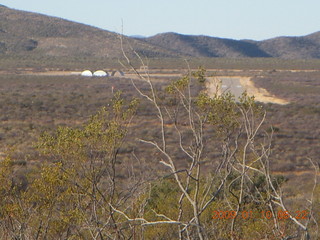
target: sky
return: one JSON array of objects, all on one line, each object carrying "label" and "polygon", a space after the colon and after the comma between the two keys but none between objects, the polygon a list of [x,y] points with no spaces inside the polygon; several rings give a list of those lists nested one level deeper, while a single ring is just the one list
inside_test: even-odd
[{"label": "sky", "polygon": [[320,0],[191,0],[89,0],[0,0],[0,4],[16,9],[40,13],[90,25],[114,32],[122,33],[129,36],[133,35],[152,36],[159,33],[168,32],[174,32],[193,35],[205,35],[224,38],[262,40],[280,36],[301,36],[320,31]]}]

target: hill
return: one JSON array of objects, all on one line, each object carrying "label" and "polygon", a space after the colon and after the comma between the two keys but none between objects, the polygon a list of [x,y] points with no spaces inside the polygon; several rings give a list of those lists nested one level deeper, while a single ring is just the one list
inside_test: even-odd
[{"label": "hill", "polygon": [[[54,17],[50,17],[45,15],[17,10],[11,9],[0,4],[0,54],[11,55],[43,56],[96,57],[118,58],[122,56],[119,34],[94,27]],[[272,57],[290,59],[305,59],[320,58],[320,31],[303,37],[279,37],[263,41],[243,40],[237,40],[205,36],[184,35],[176,33],[164,33],[145,38],[137,37],[123,37],[124,48],[128,53],[131,47],[139,54],[150,58],[175,57],[187,56],[194,57],[204,57],[215,58],[219,57],[228,58],[249,58],[256,57],[268,58]]]},{"label": "hill", "polygon": [[[53,56],[106,56],[112,58],[116,58],[122,56],[120,40],[118,34],[90,26],[54,17],[50,17],[45,15],[17,10],[11,9],[4,6],[0,6],[0,53],[7,54],[24,54],[28,53]],[[151,57],[171,57],[176,54],[152,45],[145,42],[139,41],[133,38],[124,37],[124,46],[127,50],[131,46],[139,53]]]},{"label": "hill", "polygon": [[175,51],[182,55],[186,55],[196,57],[222,57],[231,58],[254,57],[272,57],[290,59],[303,59],[320,58],[320,32],[318,32],[313,34],[301,37],[280,37],[263,41],[243,40],[234,40],[230,39],[205,36],[201,36],[183,35],[175,33],[165,33],[156,35],[145,39],[145,41],[154,45],[161,47],[165,47],[171,51]]},{"label": "hill", "polygon": [[257,44],[259,48],[271,55],[273,57],[277,57],[289,59],[303,59],[320,58],[320,32],[317,32],[306,36],[298,37],[279,37],[259,42]]},{"label": "hill", "polygon": [[164,47],[166,46],[169,50],[178,52],[179,54],[184,55],[196,57],[228,57],[232,58],[243,57],[270,57],[267,53],[260,49],[257,45],[252,42],[242,41],[212,37],[204,36],[199,36],[183,35],[175,33],[163,33],[152,37],[146,38],[145,41],[158,46]]}]

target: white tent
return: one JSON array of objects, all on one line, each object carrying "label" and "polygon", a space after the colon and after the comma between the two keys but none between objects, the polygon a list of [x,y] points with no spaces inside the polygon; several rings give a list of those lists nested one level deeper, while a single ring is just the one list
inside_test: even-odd
[{"label": "white tent", "polygon": [[88,77],[92,77],[93,75],[91,71],[90,70],[86,70],[82,72],[81,75],[82,76]]},{"label": "white tent", "polygon": [[107,77],[108,75],[109,74],[102,70],[98,70],[94,72],[93,75],[93,76],[98,77]]}]

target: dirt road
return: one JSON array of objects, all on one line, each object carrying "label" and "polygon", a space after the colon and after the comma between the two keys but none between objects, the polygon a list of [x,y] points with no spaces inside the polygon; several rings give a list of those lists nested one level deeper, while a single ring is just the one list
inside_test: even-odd
[{"label": "dirt road", "polygon": [[261,102],[268,103],[272,103],[284,105],[290,103],[283,99],[278,98],[269,93],[266,89],[256,87],[250,77],[236,76],[228,77],[230,76],[222,76],[218,77],[209,77],[206,85],[208,94],[212,97],[216,94],[221,94],[228,91],[235,95],[236,99],[246,90],[249,96],[255,96],[255,100]]}]

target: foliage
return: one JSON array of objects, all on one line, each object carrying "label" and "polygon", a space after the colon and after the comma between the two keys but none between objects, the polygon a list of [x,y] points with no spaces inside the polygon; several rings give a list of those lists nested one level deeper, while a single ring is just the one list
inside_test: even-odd
[{"label": "foliage", "polygon": [[[151,89],[147,90],[144,85],[135,85],[147,102],[135,99],[127,101],[120,92],[115,93],[108,105],[102,108],[85,123],[78,126],[60,126],[53,132],[44,132],[37,143],[37,147],[43,159],[39,168],[32,169],[27,176],[29,184],[24,188],[16,184],[13,177],[17,168],[9,157],[0,162],[0,179],[3,184],[0,187],[0,238],[5,239],[264,239],[276,239],[288,237],[297,234],[304,236],[316,228],[318,219],[298,221],[298,225],[293,220],[279,221],[274,217],[270,219],[257,217],[263,211],[277,212],[285,209],[282,190],[287,178],[272,175],[270,171],[271,141],[267,131],[262,131],[266,112],[244,92],[238,103],[230,93],[209,98],[204,92],[199,92],[195,86],[206,82],[204,68],[200,68],[172,82],[165,90],[161,98],[159,89],[154,89],[150,79],[143,79]],[[132,129],[139,124],[145,127],[142,120],[134,121],[132,117],[144,110],[154,119],[152,133],[139,135],[140,149],[137,153],[123,148],[130,148]],[[235,218],[213,218],[215,211],[237,213]],[[130,152],[137,163],[132,165],[120,152]],[[149,154],[148,159],[154,166],[141,159],[141,153]],[[242,213],[255,211],[250,218],[244,219]],[[26,103],[22,106],[32,110],[34,105]],[[212,152],[218,152],[216,158],[211,157]],[[148,147],[156,149],[152,155]],[[37,107],[41,108],[42,103],[37,103]],[[318,201],[313,205],[318,209]]]},{"label": "foliage", "polygon": [[[70,238],[87,239],[91,236],[98,235],[103,238],[109,230],[107,226],[102,227],[101,223],[107,223],[110,213],[109,202],[120,203],[121,194],[115,187],[117,153],[127,133],[127,127],[136,111],[138,102],[134,99],[128,105],[121,97],[121,93],[116,93],[109,108],[103,108],[95,115],[91,117],[90,121],[80,128],[59,127],[54,134],[44,133],[39,140],[38,147],[41,152],[52,157],[53,162],[43,163],[39,175],[30,175],[30,183],[26,191],[18,192],[11,188],[9,176],[12,172],[9,158],[1,163],[1,178],[6,179],[3,183],[2,213],[2,220],[9,218],[15,220],[13,225],[4,224],[2,232],[3,236],[16,236],[21,235],[27,238],[44,239]],[[4,201],[6,195],[9,201]]]}]

